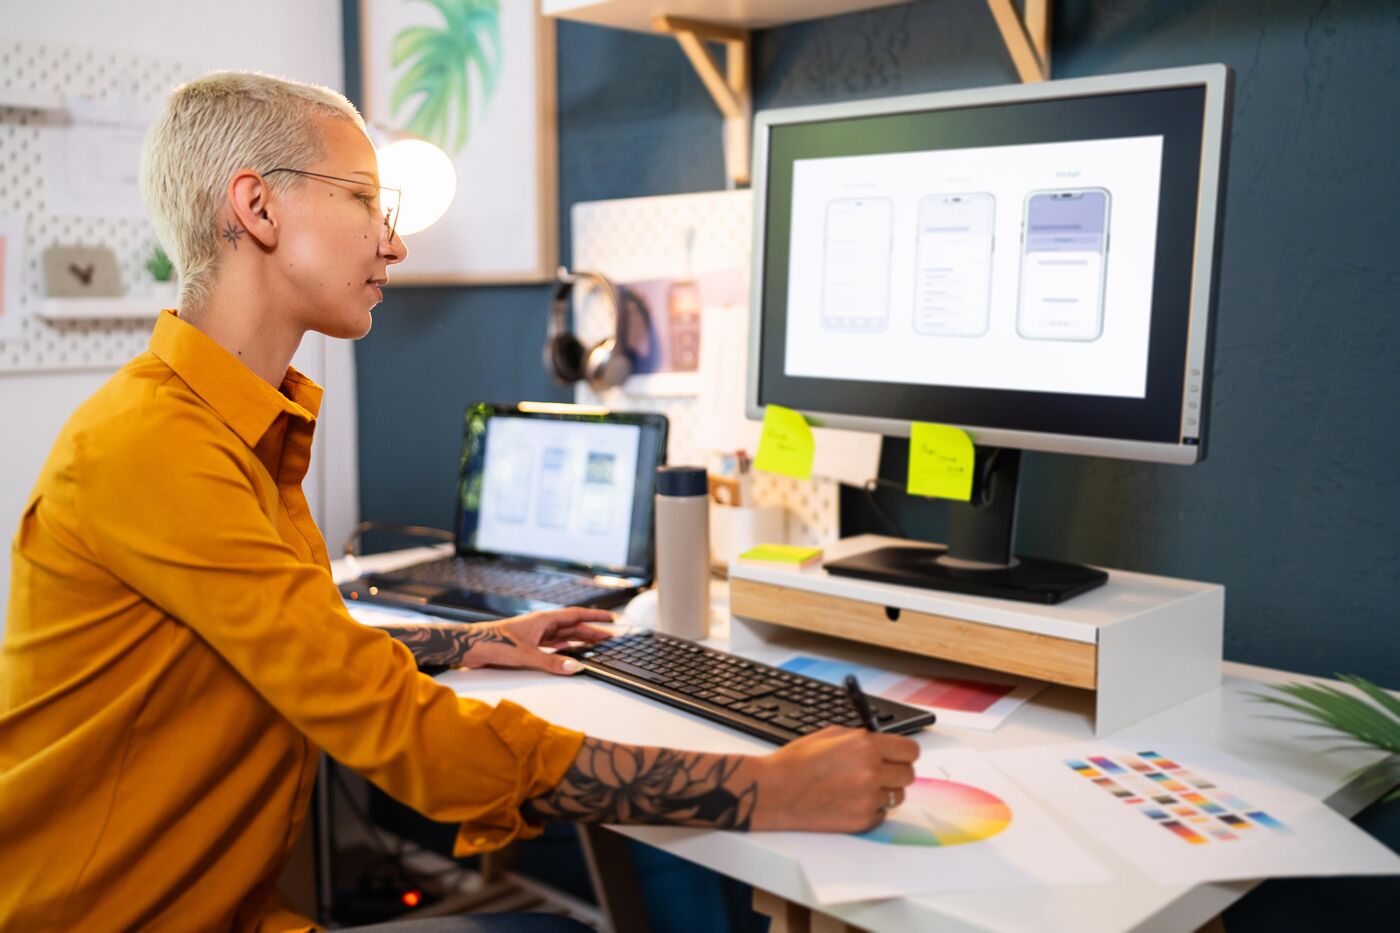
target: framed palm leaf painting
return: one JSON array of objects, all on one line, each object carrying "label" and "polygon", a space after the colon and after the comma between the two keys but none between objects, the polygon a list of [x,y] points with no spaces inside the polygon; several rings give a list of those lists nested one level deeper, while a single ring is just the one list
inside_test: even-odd
[{"label": "framed palm leaf painting", "polygon": [[[557,253],[557,167],[555,147],[554,21],[540,15],[534,0],[361,0],[362,107],[369,125],[419,136],[439,145],[453,160],[457,174],[457,194],[446,215],[433,226],[408,238],[409,258],[393,272],[396,281],[417,284],[497,284],[536,282],[552,279]],[[413,197],[411,184],[405,184],[404,203]]]}]

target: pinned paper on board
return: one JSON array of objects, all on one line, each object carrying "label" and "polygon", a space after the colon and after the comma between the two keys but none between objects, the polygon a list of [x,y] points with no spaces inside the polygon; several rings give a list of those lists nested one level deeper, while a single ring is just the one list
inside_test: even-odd
[{"label": "pinned paper on board", "polygon": [[970,436],[963,430],[945,425],[913,422],[911,428],[907,492],[912,495],[967,501],[971,500],[975,452]]},{"label": "pinned paper on board", "polygon": [[[699,418],[693,441],[698,448],[718,452],[757,451],[762,433],[761,423],[746,418],[745,380],[733,378],[735,361],[746,359],[749,351],[749,316],[746,307],[706,307],[702,313],[702,339],[700,351],[700,386],[698,402]],[[823,428],[812,428],[815,445],[811,471],[812,476],[830,478],[853,486],[862,486],[877,476],[882,439],[879,434]]]},{"label": "pinned paper on board", "polygon": [[23,270],[25,265],[25,219],[18,215],[0,215],[0,341],[10,338],[21,338],[23,331],[23,319],[30,310],[24,294]]},{"label": "pinned paper on board", "polygon": [[766,406],[758,451],[754,464],[756,469],[804,480],[811,479],[815,451],[815,443],[811,428],[802,414],[782,406],[770,404]]},{"label": "pinned paper on board", "polygon": [[1400,857],[1323,803],[1270,778],[1215,748],[1190,743],[1142,741],[1131,744],[1106,743],[1059,745],[991,753],[990,760],[1006,774],[1160,884],[1190,884],[1281,876],[1400,874]]},{"label": "pinned paper on board", "polygon": [[765,833],[752,836],[757,844],[782,852],[799,863],[816,900],[824,904],[949,892],[1112,881],[1112,876],[1028,796],[971,749],[926,753],[915,763],[916,781],[906,789],[904,802],[877,828],[862,834]]}]

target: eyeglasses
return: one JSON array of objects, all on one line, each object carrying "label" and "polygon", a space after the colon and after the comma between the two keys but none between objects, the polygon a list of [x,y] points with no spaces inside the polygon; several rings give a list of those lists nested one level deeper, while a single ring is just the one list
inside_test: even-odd
[{"label": "eyeglasses", "polygon": [[[383,222],[387,233],[387,240],[392,244],[402,197],[401,189],[378,185],[362,180],[344,178],[291,168],[279,167],[266,171],[264,175],[280,172],[286,172],[325,180],[336,181],[354,185],[376,187],[381,193],[381,204],[388,200],[392,203],[385,210]],[[382,197],[385,192],[393,194],[391,199]]]}]

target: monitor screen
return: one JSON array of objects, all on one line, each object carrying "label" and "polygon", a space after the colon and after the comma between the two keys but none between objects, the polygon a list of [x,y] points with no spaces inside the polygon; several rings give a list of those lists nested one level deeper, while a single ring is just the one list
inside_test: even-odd
[{"label": "monitor screen", "polygon": [[966,427],[981,444],[1183,462],[1199,459],[1203,440],[1209,328],[1228,73],[1221,65],[1200,68],[765,112],[756,121],[754,324],[749,396],[751,416],[771,402],[800,410],[830,425],[907,435],[910,421],[940,422]]}]

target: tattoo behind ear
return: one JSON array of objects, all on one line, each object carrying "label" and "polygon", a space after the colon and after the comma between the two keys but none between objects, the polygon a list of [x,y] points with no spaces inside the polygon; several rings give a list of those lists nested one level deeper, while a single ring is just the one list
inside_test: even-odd
[{"label": "tattoo behind ear", "polygon": [[245,233],[243,229],[235,225],[232,221],[227,221],[225,227],[220,234],[226,241],[232,245],[235,250],[238,248],[238,242]]}]

